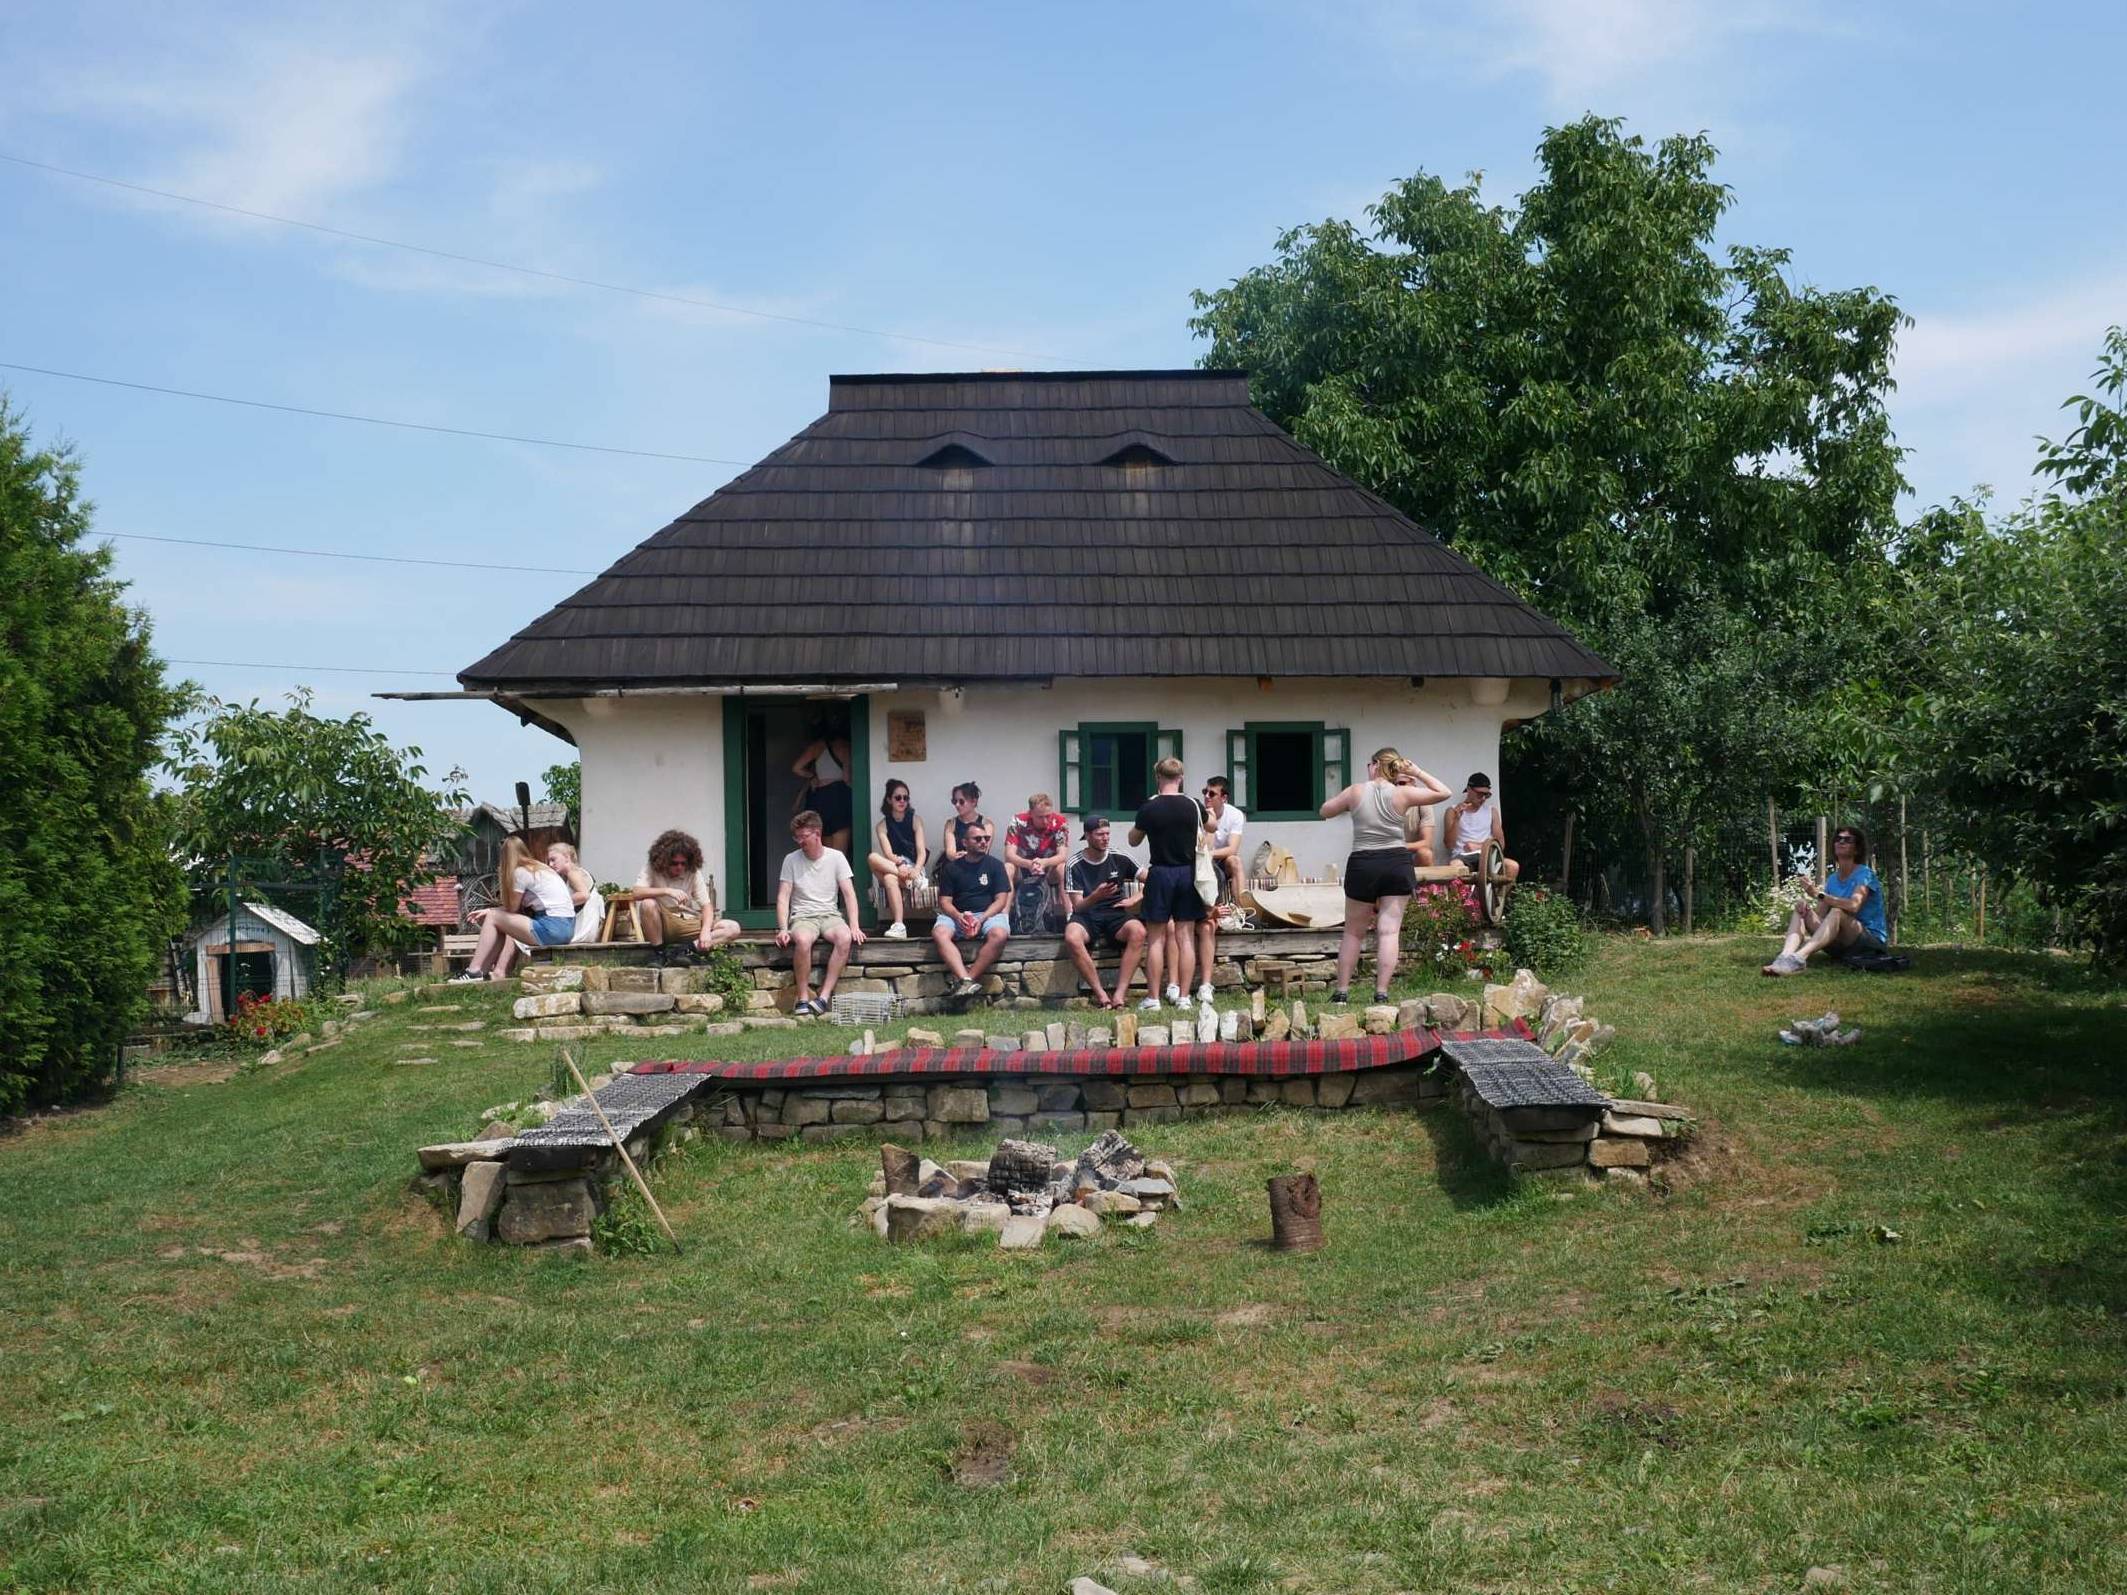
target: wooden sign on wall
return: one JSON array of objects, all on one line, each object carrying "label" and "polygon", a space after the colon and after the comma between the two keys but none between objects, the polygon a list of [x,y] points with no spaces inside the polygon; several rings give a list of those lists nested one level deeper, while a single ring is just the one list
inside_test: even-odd
[{"label": "wooden sign on wall", "polygon": [[927,738],[925,714],[923,710],[890,710],[887,716],[889,762],[925,762],[927,754]]}]

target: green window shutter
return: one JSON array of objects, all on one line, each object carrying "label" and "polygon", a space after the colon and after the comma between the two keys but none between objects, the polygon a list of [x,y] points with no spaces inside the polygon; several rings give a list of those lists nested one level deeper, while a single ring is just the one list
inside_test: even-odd
[{"label": "green window shutter", "polygon": [[1178,759],[1183,758],[1183,732],[1179,729],[1159,728],[1155,734],[1155,763],[1170,757]]},{"label": "green window shutter", "polygon": [[1247,731],[1229,729],[1226,734],[1227,774],[1232,783],[1231,802],[1245,812],[1249,811],[1252,800],[1248,780],[1250,741]]},{"label": "green window shutter", "polygon": [[1341,729],[1324,729],[1320,737],[1320,802],[1339,791],[1351,783],[1350,731]]},{"label": "green window shutter", "polygon": [[1066,729],[1059,732],[1059,764],[1058,801],[1059,811],[1066,813],[1085,813],[1083,803],[1083,737],[1079,729]]}]

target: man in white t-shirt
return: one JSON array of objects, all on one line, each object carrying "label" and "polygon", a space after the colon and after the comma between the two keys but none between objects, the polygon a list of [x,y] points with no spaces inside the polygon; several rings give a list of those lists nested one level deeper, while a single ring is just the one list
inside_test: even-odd
[{"label": "man in white t-shirt", "polygon": [[[867,939],[859,926],[853,873],[845,855],[825,846],[821,814],[809,809],[795,815],[790,826],[798,847],[783,860],[777,895],[777,945],[793,948],[793,967],[798,987],[793,1013],[805,1017],[827,1013],[836,984],[852,950]],[[824,937],[830,944],[829,961],[816,998],[810,990],[811,956],[815,942]]]},{"label": "man in white t-shirt", "polygon": [[[1237,899],[1242,885],[1241,846],[1247,816],[1230,802],[1230,780],[1222,775],[1208,778],[1202,792],[1206,828],[1213,834],[1212,862],[1224,899]],[[1207,1004],[1214,998],[1210,977],[1214,962],[1219,909],[1207,914],[1197,927],[1197,967],[1200,972],[1199,1001]]]}]

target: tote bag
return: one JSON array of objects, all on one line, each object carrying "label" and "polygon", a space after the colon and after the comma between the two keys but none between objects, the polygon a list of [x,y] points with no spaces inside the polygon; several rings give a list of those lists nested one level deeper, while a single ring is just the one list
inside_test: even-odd
[{"label": "tote bag", "polygon": [[1198,824],[1193,870],[1193,884],[1202,903],[1208,907],[1216,905],[1219,895],[1217,876],[1213,860],[1214,840],[1204,827],[1205,816],[1201,804],[1196,804]]}]

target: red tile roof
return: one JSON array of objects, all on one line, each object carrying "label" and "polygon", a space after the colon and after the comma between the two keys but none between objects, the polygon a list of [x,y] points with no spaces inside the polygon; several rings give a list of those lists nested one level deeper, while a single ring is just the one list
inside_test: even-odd
[{"label": "red tile roof", "polygon": [[458,880],[456,876],[445,876],[418,888],[402,904],[402,914],[416,924],[454,929],[459,922]]}]

